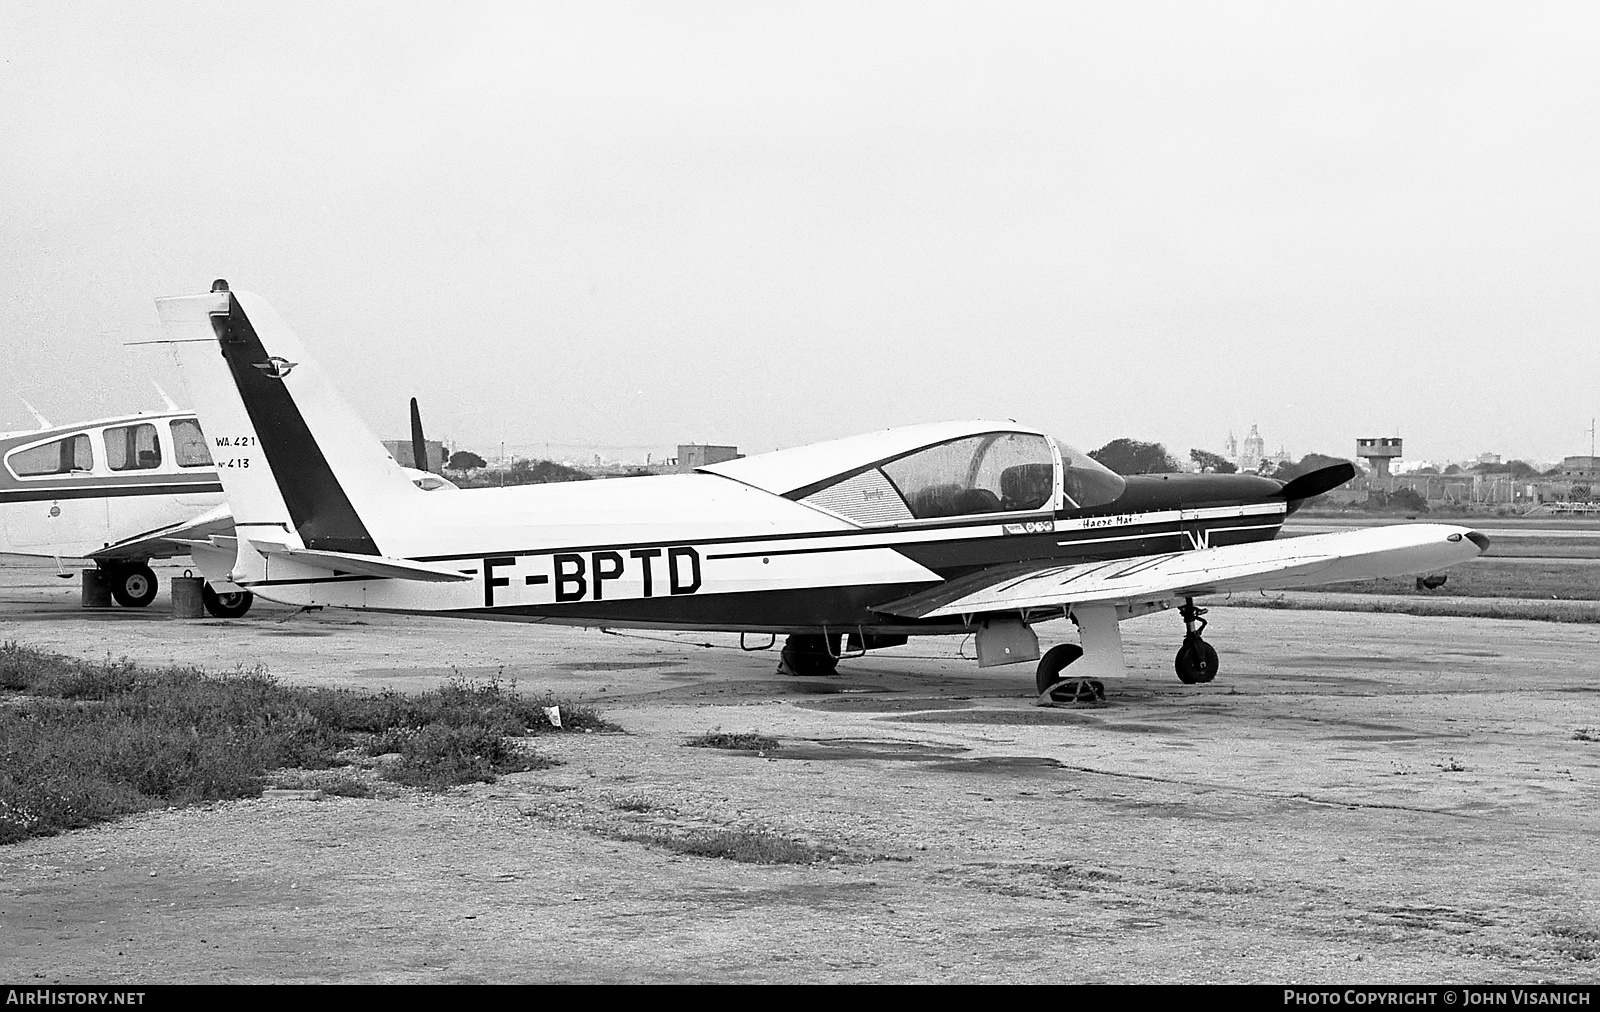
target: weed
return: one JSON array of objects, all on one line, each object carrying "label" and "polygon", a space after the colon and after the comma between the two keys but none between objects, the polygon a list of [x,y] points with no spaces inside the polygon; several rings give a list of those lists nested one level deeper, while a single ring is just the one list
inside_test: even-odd
[{"label": "weed", "polygon": [[1589,961],[1600,957],[1600,931],[1590,924],[1573,918],[1567,918],[1547,924],[1544,934],[1553,939],[1552,946],[1559,954],[1578,961]]},{"label": "weed", "polygon": [[[546,697],[525,699],[504,683],[455,680],[435,692],[412,697],[389,691],[370,696],[345,690],[283,687],[260,668],[216,676],[193,668],[142,669],[127,661],[88,662],[7,642],[0,645],[0,687],[29,693],[0,709],[0,843],[77,828],[150,807],[190,804],[259,795],[269,770],[326,770],[346,765],[339,754],[354,747],[357,734],[372,735],[377,753],[396,751],[402,756],[389,770],[390,779],[435,789],[554,764],[505,740],[550,725],[542,707],[561,705],[564,728],[613,730],[594,709]],[[314,774],[312,785],[330,793],[370,796],[370,789],[349,774]]]},{"label": "weed", "polygon": [[512,747],[499,729],[476,725],[452,726],[445,724],[431,724],[415,731],[402,733],[399,750],[402,758],[385,771],[385,778],[407,785],[436,791],[471,782],[493,782],[499,773],[520,772],[554,766],[556,761]]},{"label": "weed", "polygon": [[709,732],[691,737],[684,744],[689,747],[712,748],[747,751],[759,751],[763,752],[776,750],[781,746],[776,738],[762,735],[757,731],[738,733],[722,732],[719,726]]},{"label": "weed", "polygon": [[628,797],[613,799],[611,803],[613,808],[620,811],[643,813],[657,810],[660,806],[643,795],[633,795]]},{"label": "weed", "polygon": [[1583,727],[1575,730],[1571,737],[1572,740],[1585,741],[1600,741],[1600,729],[1589,727]]},{"label": "weed", "polygon": [[1463,772],[1468,771],[1468,767],[1463,764],[1453,756],[1435,765],[1444,772]]},{"label": "weed", "polygon": [[716,858],[751,864],[809,864],[842,856],[842,852],[834,848],[802,842],[758,830],[708,830],[679,835],[658,831],[624,829],[611,831],[605,834],[615,839],[640,843],[684,855]]}]

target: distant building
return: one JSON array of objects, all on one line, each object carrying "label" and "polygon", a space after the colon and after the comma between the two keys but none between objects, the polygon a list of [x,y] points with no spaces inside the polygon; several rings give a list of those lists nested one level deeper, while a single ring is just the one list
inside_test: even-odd
[{"label": "distant building", "polygon": [[1368,489],[1387,491],[1392,489],[1390,466],[1391,461],[1402,456],[1403,440],[1399,437],[1362,438],[1357,440],[1356,455],[1366,461],[1370,470]]},{"label": "distant building", "polygon": [[412,444],[410,440],[383,440],[383,446],[402,467],[410,467],[441,474],[447,457],[444,445],[441,441],[424,440],[428,459],[427,466],[420,466],[414,462]]},{"label": "distant building", "polygon": [[1502,463],[1502,458],[1500,454],[1485,452],[1479,454],[1476,460],[1476,464],[1483,464],[1498,465]]},{"label": "distant building", "polygon": [[1567,478],[1595,479],[1600,477],[1600,457],[1592,456],[1566,456],[1560,463],[1558,473],[1560,477]]},{"label": "distant building", "polygon": [[724,446],[704,444],[679,444],[674,470],[679,473],[691,472],[700,467],[731,460],[738,459],[743,456],[736,446]]},{"label": "distant building", "polygon": [[1243,442],[1242,448],[1231,431],[1226,439],[1224,456],[1242,472],[1270,472],[1278,465],[1288,462],[1292,459],[1286,449],[1282,447],[1274,454],[1269,455],[1265,451],[1265,441],[1258,431],[1258,425],[1253,424],[1249,433]]}]

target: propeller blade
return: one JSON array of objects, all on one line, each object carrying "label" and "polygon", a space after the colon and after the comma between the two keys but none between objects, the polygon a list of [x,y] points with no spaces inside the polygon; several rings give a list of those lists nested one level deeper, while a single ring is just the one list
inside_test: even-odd
[{"label": "propeller blade", "polygon": [[413,454],[413,466],[420,470],[431,470],[420,415],[417,399],[413,397],[410,401],[411,439]]},{"label": "propeller blade", "polygon": [[1346,483],[1356,476],[1356,470],[1353,464],[1346,461],[1315,470],[1292,479],[1284,485],[1278,494],[1292,503],[1301,501],[1326,492]]}]

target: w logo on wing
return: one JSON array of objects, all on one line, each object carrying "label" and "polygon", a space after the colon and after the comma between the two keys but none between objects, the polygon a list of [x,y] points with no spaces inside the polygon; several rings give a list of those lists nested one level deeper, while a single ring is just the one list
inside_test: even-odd
[{"label": "w logo on wing", "polygon": [[279,356],[273,356],[266,362],[253,364],[253,367],[273,378],[281,379],[288,375],[298,363],[291,362]]},{"label": "w logo on wing", "polygon": [[1209,548],[1209,529],[1200,529],[1186,530],[1183,532],[1189,541],[1193,550],[1200,550]]}]

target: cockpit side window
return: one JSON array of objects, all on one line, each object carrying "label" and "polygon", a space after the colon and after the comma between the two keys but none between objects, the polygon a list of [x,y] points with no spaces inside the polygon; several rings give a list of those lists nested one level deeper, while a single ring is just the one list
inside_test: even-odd
[{"label": "cockpit side window", "polygon": [[155,425],[147,423],[106,429],[104,433],[108,464],[111,470],[118,471],[153,469],[160,467],[162,458]]},{"label": "cockpit side window", "polygon": [[1048,439],[1028,433],[990,433],[934,445],[882,465],[882,469],[916,519],[922,519],[1049,508],[1054,488],[1054,459]]},{"label": "cockpit side window", "polygon": [[89,437],[85,434],[78,434],[47,443],[14,452],[7,458],[6,463],[14,475],[21,477],[67,474],[77,471],[92,471],[93,459]]},{"label": "cockpit side window", "polygon": [[1063,477],[1065,494],[1077,507],[1087,509],[1111,503],[1121,496],[1126,486],[1125,479],[1081,452],[1063,443],[1059,443],[1064,469]]},{"label": "cockpit side window", "polygon": [[213,461],[198,422],[193,419],[175,419],[170,424],[174,457],[179,467],[213,466]]}]

